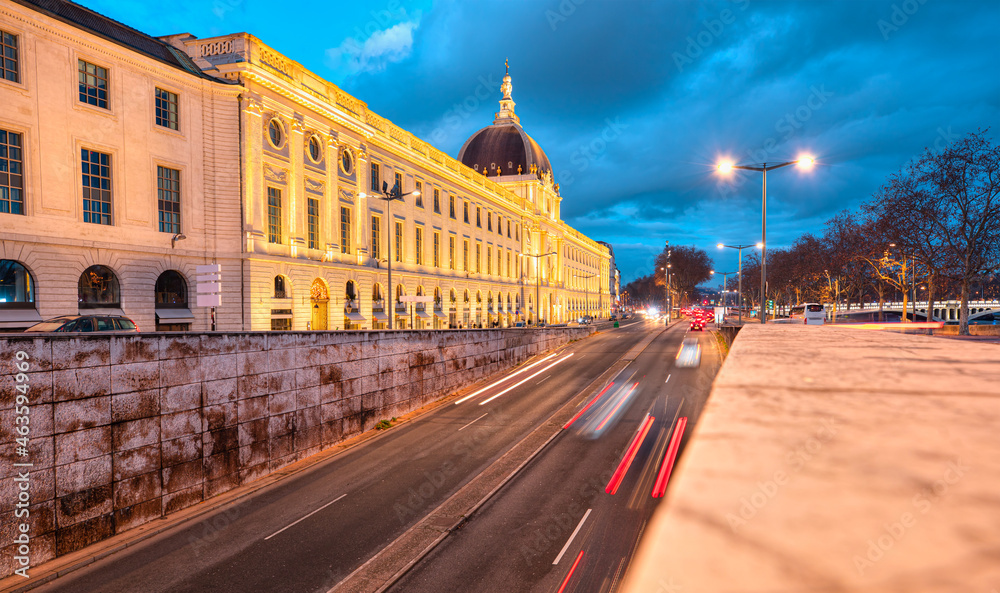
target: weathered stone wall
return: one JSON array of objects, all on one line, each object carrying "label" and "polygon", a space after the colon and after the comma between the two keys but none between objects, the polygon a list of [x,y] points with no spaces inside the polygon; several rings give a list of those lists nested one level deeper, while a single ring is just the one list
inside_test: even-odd
[{"label": "weathered stone wall", "polygon": [[[15,517],[18,488],[16,463],[30,462],[30,554],[32,566],[189,506],[256,479],[368,429],[384,418],[400,415],[544,351],[590,334],[592,328],[553,328],[542,330],[490,330],[378,332],[281,332],[189,334],[170,333],[111,336],[16,336],[0,338],[0,457],[3,461],[0,488],[0,576],[13,573],[17,527],[24,519]],[[29,384],[30,414],[29,456],[18,457],[15,427],[17,384]],[[17,377],[17,351],[28,353],[30,366],[25,376]]]}]

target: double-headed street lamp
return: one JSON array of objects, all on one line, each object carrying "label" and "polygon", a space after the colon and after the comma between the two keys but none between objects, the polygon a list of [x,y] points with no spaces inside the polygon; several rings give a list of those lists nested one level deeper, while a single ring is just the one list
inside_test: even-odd
[{"label": "double-headed street lamp", "polygon": [[419,196],[420,192],[415,190],[411,192],[402,193],[398,183],[394,184],[391,190],[387,189],[387,183],[383,181],[381,195],[377,194],[369,194],[370,197],[374,197],[386,201],[386,212],[387,226],[386,237],[388,244],[387,263],[388,277],[387,281],[390,298],[391,311],[388,317],[388,329],[392,330],[396,309],[393,301],[395,293],[391,279],[392,247],[393,239],[390,235],[388,226],[391,224],[391,202],[397,200],[402,201],[404,197],[410,195]]},{"label": "double-headed street lamp", "polygon": [[550,252],[535,255],[520,253],[519,252],[518,257],[533,257],[536,261],[536,282],[535,321],[536,328],[540,319],[539,313],[541,309],[540,304],[540,271],[538,263],[538,258],[556,254],[555,250]]},{"label": "double-headed street lamp", "polygon": [[586,279],[585,280],[584,284],[585,288],[585,315],[589,315],[589,288],[588,283],[585,281],[598,275],[595,273],[585,275],[579,274],[574,274],[574,277]]},{"label": "double-headed street lamp", "polygon": [[769,165],[765,163],[758,165],[736,165],[727,161],[720,163],[717,168],[721,173],[728,173],[733,169],[756,171],[762,172],[763,176],[762,205],[761,273],[761,323],[766,323],[766,201],[767,193],[766,176],[768,171],[788,166],[793,164],[797,164],[805,168],[811,168],[815,162],[812,157],[802,157],[796,160]]},{"label": "double-headed street lamp", "polygon": [[763,248],[763,243],[758,242],[754,245],[749,244],[745,245],[741,244],[737,245],[727,245],[719,242],[716,246],[720,249],[725,248],[732,248],[738,250],[738,297],[739,319],[739,324],[742,325],[742,249],[752,247]]},{"label": "double-headed street lamp", "polygon": [[[737,272],[717,272],[713,270],[709,274],[714,275],[719,274],[724,276],[723,285],[723,293],[728,292],[727,287],[727,276],[733,274]],[[722,304],[724,308],[727,304],[726,301],[725,296],[723,296],[723,302]]]}]

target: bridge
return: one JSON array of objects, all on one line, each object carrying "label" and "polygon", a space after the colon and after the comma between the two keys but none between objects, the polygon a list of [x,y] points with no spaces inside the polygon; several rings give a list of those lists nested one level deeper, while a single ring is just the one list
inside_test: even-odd
[{"label": "bridge", "polygon": [[[996,320],[1000,320],[1000,301],[996,300],[987,301],[983,300],[969,301],[969,322],[984,322]],[[946,301],[935,301],[931,321],[958,322],[960,316],[961,302],[956,299]],[[846,305],[838,305],[837,310],[838,318],[846,315],[853,317],[863,316],[861,312],[877,312],[880,306],[877,302],[865,303],[860,306],[852,305],[851,309],[847,309]],[[901,301],[883,303],[882,310],[894,317],[900,316],[903,311],[903,305]],[[916,306],[916,318],[927,318],[928,301],[917,301]],[[908,302],[906,309],[908,316],[914,307],[913,302]],[[833,307],[827,306],[828,317]]]}]

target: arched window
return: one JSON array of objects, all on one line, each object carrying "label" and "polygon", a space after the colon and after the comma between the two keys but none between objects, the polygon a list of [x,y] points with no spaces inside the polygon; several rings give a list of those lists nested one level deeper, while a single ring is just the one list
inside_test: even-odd
[{"label": "arched window", "polygon": [[353,280],[348,280],[346,284],[345,294],[345,298],[350,301],[357,299],[355,284]]},{"label": "arched window", "polygon": [[285,279],[282,275],[277,275],[274,279],[274,298],[287,298],[287,292]]},{"label": "arched window", "polygon": [[377,302],[378,301],[382,301],[383,299],[381,288],[381,286],[377,283],[373,285],[372,294],[372,300]]},{"label": "arched window", "polygon": [[482,293],[479,291],[477,291],[476,296],[476,302],[481,304],[482,302]]},{"label": "arched window", "polygon": [[329,301],[328,291],[326,285],[321,278],[315,278],[310,288],[310,297],[312,301]]},{"label": "arched window", "polygon": [[469,303],[470,302],[470,298],[468,290],[465,290],[464,293],[464,301],[465,303]]},{"label": "arched window", "polygon": [[434,292],[434,302],[437,307],[441,307],[442,299],[441,291],[439,287],[435,287]]},{"label": "arched window", "polygon": [[6,309],[23,308],[34,308],[35,297],[33,280],[27,269],[17,261],[11,260],[0,260],[0,308]]},{"label": "arched window", "polygon": [[457,297],[456,293],[454,289],[450,289],[450,302],[453,303],[457,302]]},{"label": "arched window", "polygon": [[80,308],[117,308],[121,306],[119,281],[111,269],[102,265],[94,265],[84,271],[80,278],[78,288],[78,304]]},{"label": "arched window", "polygon": [[155,285],[155,308],[187,308],[187,288],[186,283],[183,277],[179,272],[173,270],[169,270],[162,273],[158,278]]},{"label": "arched window", "polygon": [[401,297],[405,295],[404,287],[401,284],[396,286],[396,302],[399,303],[401,302]]}]

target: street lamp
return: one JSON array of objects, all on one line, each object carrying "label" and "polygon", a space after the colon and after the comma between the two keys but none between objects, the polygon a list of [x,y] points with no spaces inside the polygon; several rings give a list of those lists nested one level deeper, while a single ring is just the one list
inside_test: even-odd
[{"label": "street lamp", "polygon": [[[724,276],[723,285],[723,293],[728,292],[727,287],[727,279],[728,275],[734,274],[736,272],[715,272],[714,270],[710,272],[713,275],[720,274]],[[723,307],[727,306],[726,305],[726,300],[724,295],[723,298]]]},{"label": "street lamp", "polygon": [[585,288],[585,315],[589,315],[589,290],[588,283],[585,281],[598,275],[593,273],[588,275],[574,274],[575,277],[580,278],[584,278],[585,280],[584,284]]},{"label": "street lamp", "polygon": [[736,165],[728,161],[724,161],[718,164],[717,168],[720,173],[728,173],[732,170],[736,169],[762,172],[763,176],[762,203],[762,229],[761,252],[761,324],[766,323],[766,202],[767,190],[766,179],[768,171],[796,164],[805,169],[811,168],[815,163],[814,158],[807,156],[803,156],[796,160],[769,165],[765,163],[758,165]]},{"label": "street lamp", "polygon": [[717,248],[732,248],[738,250],[738,292],[739,324],[742,325],[742,249],[752,247],[763,248],[763,243],[759,242],[753,245],[748,244],[746,245],[741,244],[737,245],[728,245],[721,243],[717,243]]},{"label": "street lamp", "polygon": [[[388,228],[391,223],[391,202],[397,200],[402,201],[404,197],[410,195],[419,196],[420,192],[415,190],[411,192],[402,193],[398,183],[395,183],[391,190],[387,190],[387,182],[383,181],[381,195],[371,193],[370,197],[374,197],[386,201],[386,214],[387,224],[386,237],[388,245],[387,255],[388,287],[390,298],[391,311],[388,317],[388,329],[392,331],[396,308],[393,302],[395,293],[391,279],[392,247],[393,239]],[[361,197],[365,197],[364,193]]]},{"label": "street lamp", "polygon": [[547,253],[534,255],[519,253],[518,257],[533,257],[536,261],[536,299],[535,303],[536,311],[536,328],[539,322],[540,300],[540,271],[538,265],[538,258],[557,254],[553,251]]}]

